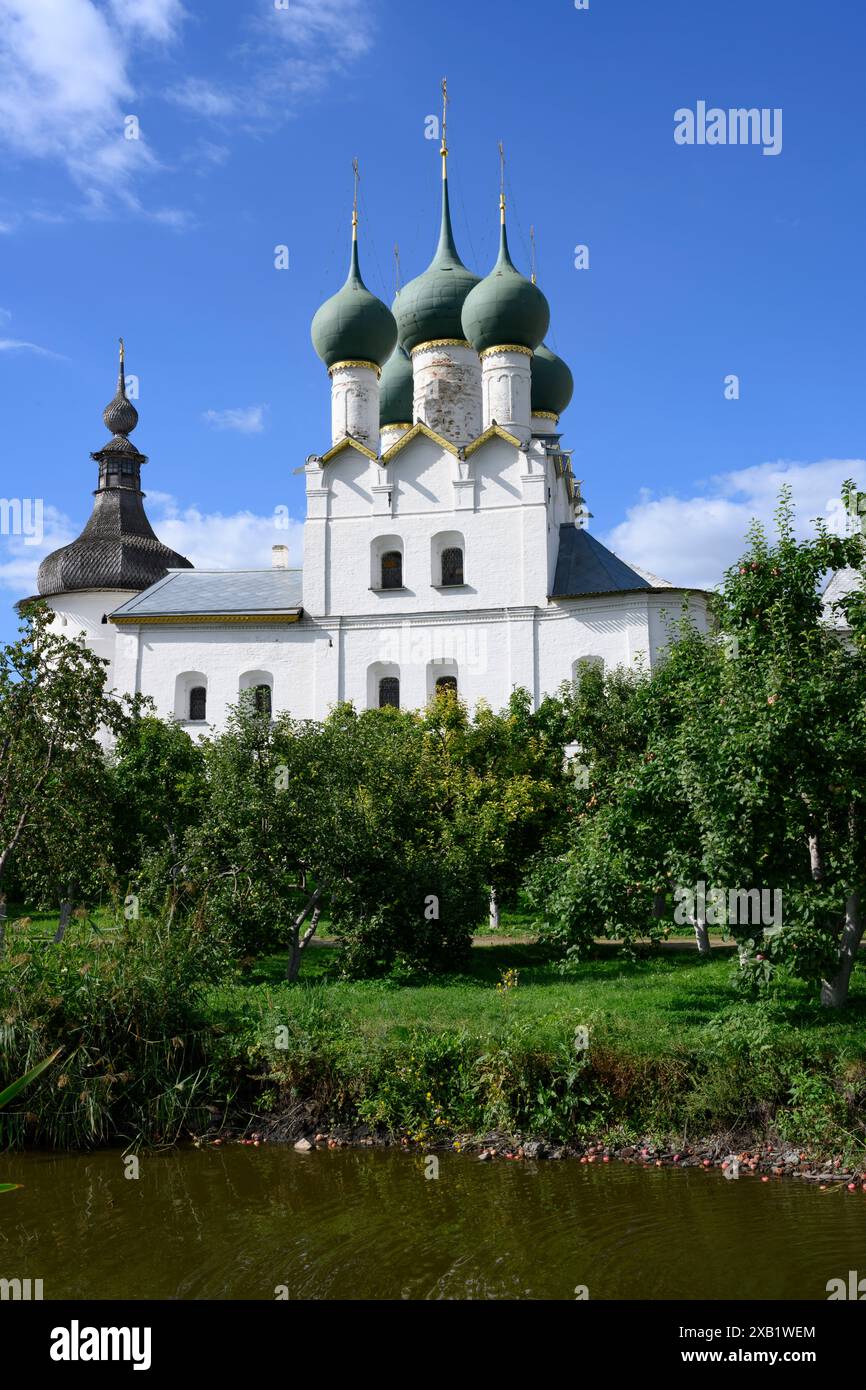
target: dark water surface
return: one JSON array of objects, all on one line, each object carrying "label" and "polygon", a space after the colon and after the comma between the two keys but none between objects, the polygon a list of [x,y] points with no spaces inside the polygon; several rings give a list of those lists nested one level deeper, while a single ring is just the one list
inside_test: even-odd
[{"label": "dark water surface", "polygon": [[139,1180],[125,1179],[123,1157],[114,1151],[87,1155],[0,1155],[0,1177],[25,1184],[21,1190],[0,1195],[0,1278],[42,1278],[45,1298],[274,1299],[277,1286],[286,1286],[290,1299],[574,1299],[577,1285],[587,1285],[590,1299],[735,1298],[827,1299],[826,1282],[853,1269],[866,1276],[866,1194],[746,1177],[728,1182],[716,1172],[640,1169],[616,1164],[600,1169],[572,1162],[486,1163],[456,1155],[441,1156],[438,1179],[426,1179],[424,1158],[376,1150],[313,1151],[238,1147],[141,1156]]}]

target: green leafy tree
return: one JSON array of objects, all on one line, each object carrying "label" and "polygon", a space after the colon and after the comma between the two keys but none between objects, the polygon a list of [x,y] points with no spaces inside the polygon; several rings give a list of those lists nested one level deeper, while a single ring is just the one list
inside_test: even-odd
[{"label": "green leafy tree", "polygon": [[179,724],[144,714],[131,721],[118,739],[111,762],[116,863],[120,872],[127,875],[135,873],[149,856],[158,856],[160,861],[177,862],[185,835],[200,820],[207,791],[204,751],[200,742],[192,740]]},{"label": "green leafy tree", "polygon": [[[727,889],[759,890],[782,895],[783,920],[766,935],[751,922],[733,922],[730,929],[740,942],[742,970],[758,982],[768,981],[776,965],[821,983],[822,1001],[831,1008],[843,1005],[861,935],[866,848],[863,806],[866,783],[866,671],[862,643],[846,646],[823,620],[821,586],[826,573],[863,562],[863,542],[859,536],[833,537],[819,521],[815,538],[797,541],[790,497],[784,492],[777,515],[778,537],[772,544],[758,525],[751,528],[747,553],[726,574],[718,606],[719,627],[732,659],[706,667],[684,703],[678,745],[683,781],[699,826],[707,879]],[[862,630],[855,614],[855,635]]]},{"label": "green leafy tree", "polygon": [[34,605],[24,621],[18,641],[0,649],[0,895],[4,895],[13,861],[18,882],[47,894],[52,887],[59,898],[73,885],[92,887],[94,878],[110,868],[110,831],[105,818],[106,790],[101,735],[122,733],[129,715],[124,705],[105,692],[105,664],[81,645],[50,631],[52,616],[44,604]]}]

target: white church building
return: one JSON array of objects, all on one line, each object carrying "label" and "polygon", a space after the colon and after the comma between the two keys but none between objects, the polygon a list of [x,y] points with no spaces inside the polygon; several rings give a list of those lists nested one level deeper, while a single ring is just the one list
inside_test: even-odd
[{"label": "white church building", "polygon": [[504,196],[500,200],[501,235],[498,261],[483,280],[464,266],[455,247],[449,208],[446,141],[443,137],[440,232],[435,256],[426,271],[399,290],[391,310],[365,288],[359,266],[357,211],[353,215],[350,267],[345,284],[314,316],[311,338],[331,377],[330,447],[307,458],[303,569],[289,569],[287,548],[276,546],[269,570],[203,571],[160,543],[146,518],[141,487],[143,456],[129,439],[139,417],[126,392],[122,349],[117,393],[102,416],[112,438],[92,457],[100,467],[93,512],[79,539],[46,557],[39,570],[38,592],[54,611],[56,629],[84,641],[109,663],[109,685],[121,693],[144,692],[162,717],[175,717],[192,733],[219,730],[243,690],[255,690],[260,709],[319,719],[336,705],[422,707],[439,688],[452,688],[471,706],[481,699],[500,709],[517,686],[527,688],[536,704],[591,661],[609,668],[655,663],[686,600],[700,626],[706,623],[705,600],[624,562],[593,537],[558,426],[574,389],[570,370],[544,343],[551,312],[541,289],[515,269],[508,250]]}]

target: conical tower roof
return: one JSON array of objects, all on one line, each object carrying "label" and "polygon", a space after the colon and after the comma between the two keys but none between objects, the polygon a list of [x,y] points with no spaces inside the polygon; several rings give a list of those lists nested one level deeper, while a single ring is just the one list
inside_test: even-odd
[{"label": "conical tower roof", "polygon": [[500,195],[500,245],[498,258],[492,270],[468,295],[463,306],[462,321],[464,335],[479,353],[491,348],[509,345],[521,347],[531,352],[541,343],[549,326],[550,310],[546,298],[534,283],[522,276],[511,260],[507,239],[504,188]]},{"label": "conical tower roof", "polygon": [[339,362],[349,361],[371,363],[381,369],[392,353],[397,340],[397,327],[393,315],[386,305],[368,290],[362,279],[359,262],[357,203],[356,199],[352,222],[352,241],[349,271],[342,288],[319,308],[312,321],[311,336],[315,350],[329,369]]},{"label": "conical tower roof", "polygon": [[442,186],[439,240],[434,257],[427,269],[398,292],[392,307],[398,326],[400,343],[409,354],[422,343],[439,340],[465,341],[461,320],[463,304],[468,294],[480,279],[464,265],[456,248],[451,221],[447,168],[447,145],[445,119],[443,114],[441,155],[442,159]]},{"label": "conical tower roof", "polygon": [[140,468],[147,460],[127,437],[138,423],[138,412],[126,393],[123,343],[121,339],[120,365],[117,391],[102,416],[113,437],[91,457],[99,464],[99,477],[92,514],[78,539],[46,556],[38,570],[38,594],[48,596],[93,589],[142,590],[161,579],[171,568],[192,568],[190,561],[160,542],[146,516],[140,482]]}]

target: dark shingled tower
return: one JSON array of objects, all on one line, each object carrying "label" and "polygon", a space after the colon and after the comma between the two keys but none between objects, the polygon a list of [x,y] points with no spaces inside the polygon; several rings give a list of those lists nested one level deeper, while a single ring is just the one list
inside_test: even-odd
[{"label": "dark shingled tower", "polygon": [[160,542],[147,519],[143,504],[140,471],[147,459],[128,438],[138,423],[138,412],[126,394],[123,342],[121,338],[118,390],[103,412],[103,421],[113,437],[91,458],[99,464],[99,475],[92,514],[79,538],[45,557],[38,571],[38,593],[45,597],[83,590],[143,590],[163,578],[169,568],[193,568],[189,561]]}]

